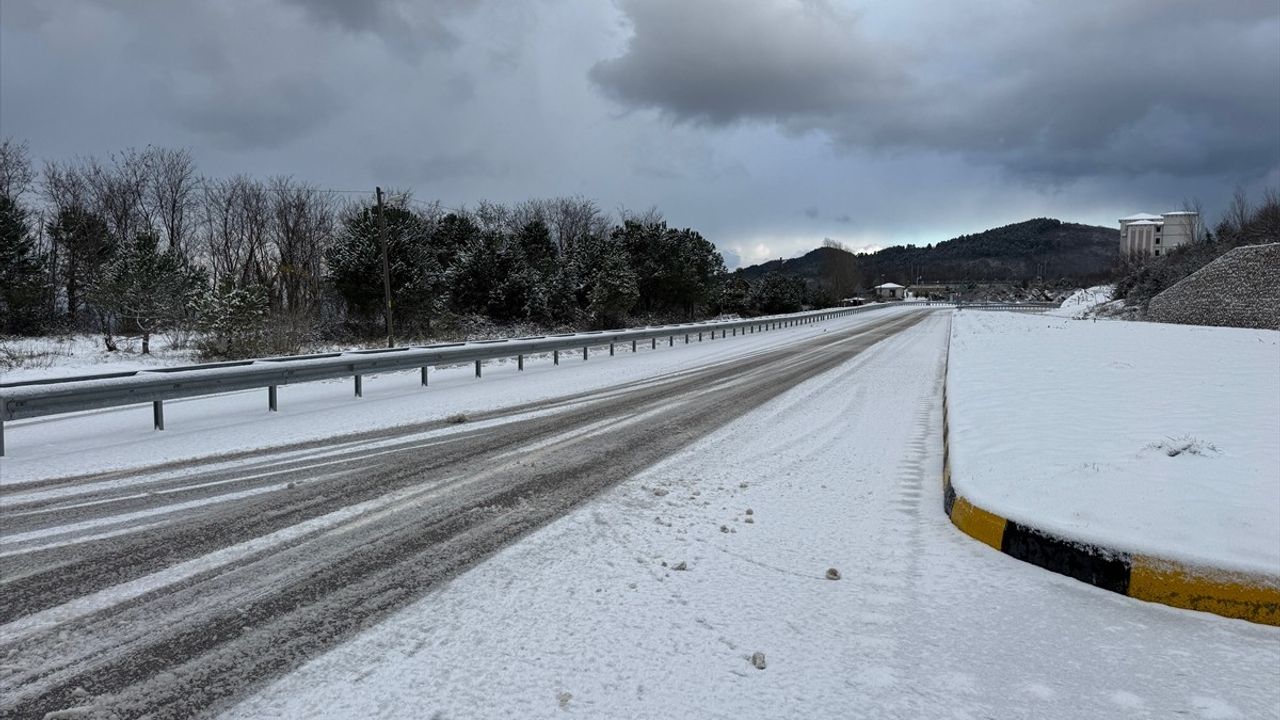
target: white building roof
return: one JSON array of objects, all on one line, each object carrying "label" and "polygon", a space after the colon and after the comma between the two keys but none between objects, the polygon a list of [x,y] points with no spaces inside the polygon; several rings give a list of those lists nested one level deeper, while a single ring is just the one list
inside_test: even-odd
[{"label": "white building roof", "polygon": [[1127,223],[1131,226],[1148,226],[1152,225],[1157,226],[1163,225],[1163,222],[1156,220],[1140,220]]},{"label": "white building roof", "polygon": [[876,286],[875,290],[876,289],[895,289],[904,288],[904,286],[895,283],[889,282]]},{"label": "white building roof", "polygon": [[1149,220],[1159,220],[1163,216],[1140,212],[1126,217],[1120,218],[1118,222],[1127,222]]}]

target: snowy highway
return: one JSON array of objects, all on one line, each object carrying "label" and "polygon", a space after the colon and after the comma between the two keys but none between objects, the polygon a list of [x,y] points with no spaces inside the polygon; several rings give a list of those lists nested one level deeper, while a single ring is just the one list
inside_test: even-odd
[{"label": "snowy highway", "polygon": [[[15,431],[61,437],[96,473],[42,477],[33,462],[9,464],[20,482],[0,482],[0,717],[397,717],[985,717],[1274,717],[1280,709],[1280,636],[1276,629],[1143,603],[1104,592],[1004,557],[954,531],[941,509],[941,391],[949,313],[914,310],[855,317],[770,337],[616,358],[632,370],[561,369],[549,392],[454,415],[327,440],[305,439],[235,455],[220,448],[269,421],[160,438],[121,436],[122,446],[164,443],[178,457],[205,442],[219,454],[139,471],[112,453],[100,416],[18,426]],[[54,467],[75,467],[77,457],[53,457]]]}]

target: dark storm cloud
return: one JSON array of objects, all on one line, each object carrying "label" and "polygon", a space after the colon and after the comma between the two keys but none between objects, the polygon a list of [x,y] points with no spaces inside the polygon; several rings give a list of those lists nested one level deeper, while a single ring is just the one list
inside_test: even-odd
[{"label": "dark storm cloud", "polygon": [[610,97],[632,108],[657,108],[678,121],[723,125],[744,120],[772,121],[794,131],[820,130],[850,146],[947,151],[1026,174],[1055,178],[1154,173],[1197,176],[1241,171],[1261,176],[1280,161],[1280,85],[1275,78],[1280,59],[1280,7],[1272,0],[1207,3],[1190,0],[1117,0],[1083,9],[1074,3],[1008,3],[982,6],[987,14],[975,17],[921,3],[902,4],[916,12],[890,42],[870,33],[860,18],[840,12],[823,0],[769,0],[746,4],[728,0],[622,0],[633,34],[624,55],[598,63],[589,75]]},{"label": "dark storm cloud", "polygon": [[[82,124],[98,133],[164,121],[190,132],[204,144],[223,149],[269,149],[301,138],[333,117],[345,100],[318,64],[319,56],[306,50],[307,40],[294,31],[298,13],[274,4],[235,2],[180,7],[178,3],[112,2],[108,0],[68,0],[56,3],[5,0],[3,21],[27,52],[41,52],[46,57],[38,70],[8,75],[23,83],[42,74],[56,79],[51,88],[67,88],[69,92],[44,89],[36,82],[25,88],[16,83],[6,90],[7,98],[23,97],[28,90],[46,97],[23,114],[30,124],[41,113],[62,124],[93,106],[110,112],[83,117]],[[145,138],[134,144],[162,142],[161,138]],[[244,19],[252,11],[254,22],[246,26]]]},{"label": "dark storm cloud", "polygon": [[763,2],[659,0],[627,0],[621,4],[635,31],[625,56],[600,62],[590,72],[591,79],[616,99],[629,104],[662,108],[681,118],[723,124],[744,117],[776,118],[833,114],[889,94],[903,79],[892,65],[879,59],[859,33],[853,19],[822,2]]}]

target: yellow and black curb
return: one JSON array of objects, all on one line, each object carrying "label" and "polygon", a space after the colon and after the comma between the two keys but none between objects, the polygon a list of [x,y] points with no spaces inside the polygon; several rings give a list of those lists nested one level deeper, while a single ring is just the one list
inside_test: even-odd
[{"label": "yellow and black curb", "polygon": [[1033,527],[1009,520],[976,505],[958,494],[952,484],[949,445],[949,405],[944,374],[943,393],[943,468],[944,508],[952,523],[962,532],[1007,555],[1100,588],[1142,600],[1280,627],[1280,578],[1257,574],[1217,570],[1166,559],[1124,552],[1061,538]]}]

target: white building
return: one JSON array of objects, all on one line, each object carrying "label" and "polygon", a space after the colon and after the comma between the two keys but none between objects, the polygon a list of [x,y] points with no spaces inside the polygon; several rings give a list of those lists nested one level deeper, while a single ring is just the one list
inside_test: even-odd
[{"label": "white building", "polygon": [[905,299],[906,287],[895,283],[890,282],[879,285],[874,288],[878,298],[883,299]]},{"label": "white building", "polygon": [[1120,250],[1122,255],[1142,254],[1159,256],[1178,246],[1192,242],[1196,239],[1200,226],[1198,213],[1190,211],[1175,211],[1158,215],[1139,213],[1119,219],[1120,229]]}]

